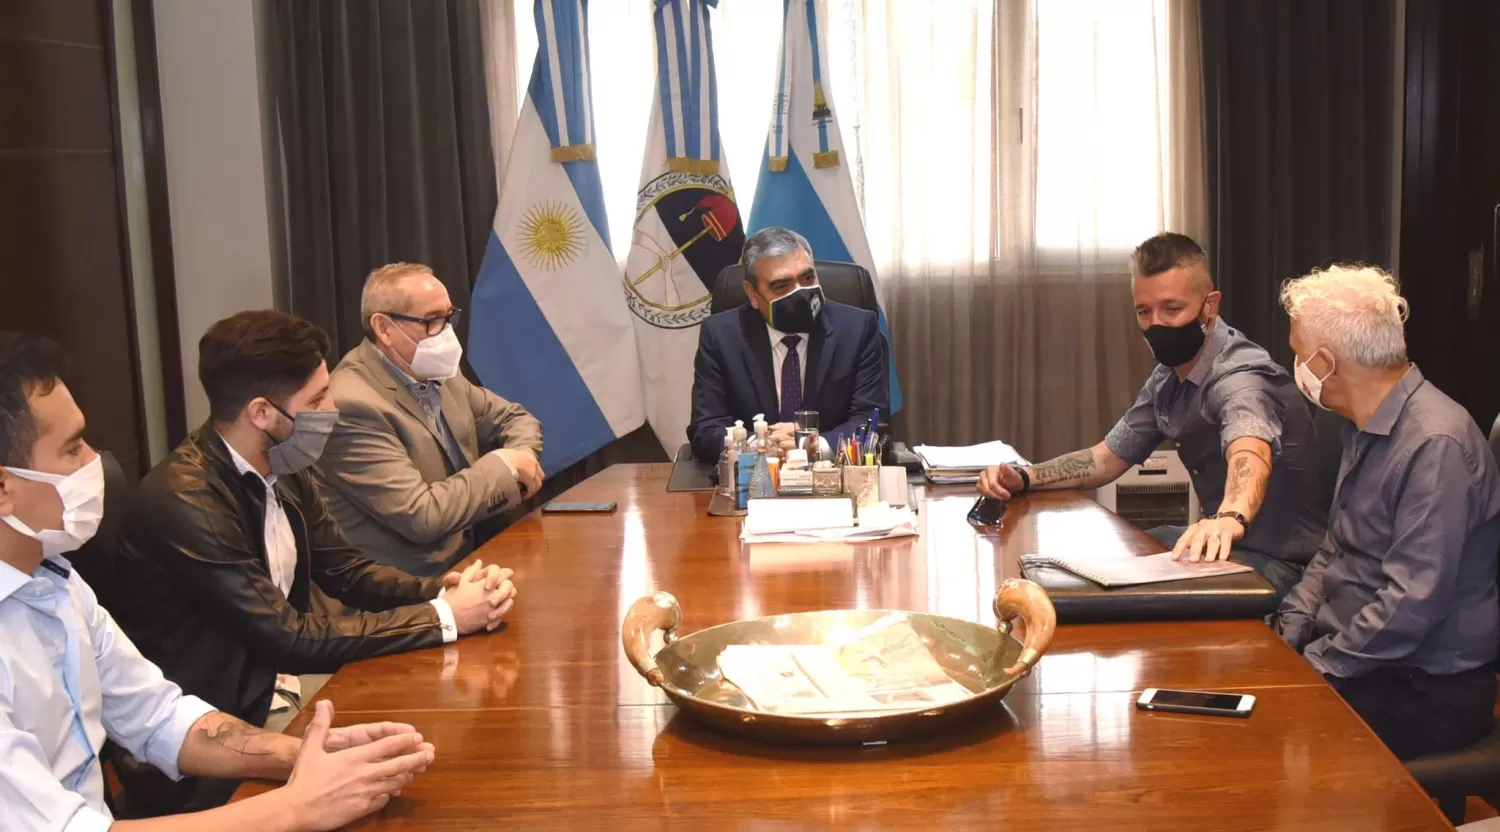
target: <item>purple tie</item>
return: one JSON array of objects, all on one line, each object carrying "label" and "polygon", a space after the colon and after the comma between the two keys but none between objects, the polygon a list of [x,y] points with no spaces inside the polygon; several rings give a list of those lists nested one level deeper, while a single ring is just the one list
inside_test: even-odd
[{"label": "purple tie", "polygon": [[781,380],[781,420],[788,423],[796,420],[794,414],[802,409],[803,397],[800,360],[798,355],[797,348],[802,336],[798,335],[784,336],[781,342],[788,350],[782,365]]}]

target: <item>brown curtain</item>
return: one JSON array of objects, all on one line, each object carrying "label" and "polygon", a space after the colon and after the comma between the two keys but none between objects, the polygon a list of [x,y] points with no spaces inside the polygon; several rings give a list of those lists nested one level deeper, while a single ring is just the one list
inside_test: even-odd
[{"label": "brown curtain", "polygon": [[342,353],[360,341],[359,294],[369,270],[396,260],[431,264],[459,308],[466,305],[489,232],[497,202],[478,0],[272,0],[270,37],[273,60],[272,95],[284,172],[281,222],[285,227],[289,311],[322,325]]}]

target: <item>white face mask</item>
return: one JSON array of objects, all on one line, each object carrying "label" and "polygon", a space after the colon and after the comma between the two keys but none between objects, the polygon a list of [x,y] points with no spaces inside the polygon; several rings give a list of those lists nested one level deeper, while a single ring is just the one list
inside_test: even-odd
[{"label": "white face mask", "polygon": [[103,514],[105,481],[101,457],[96,456],[91,462],[70,475],[57,475],[10,467],[5,468],[9,473],[26,480],[52,485],[58,492],[63,504],[62,529],[35,531],[14,515],[0,516],[0,520],[18,532],[42,543],[45,558],[62,555],[79,549],[97,533]]},{"label": "white face mask", "polygon": [[450,323],[437,335],[428,337],[416,343],[416,350],[411,363],[411,375],[420,381],[444,380],[452,378],[458,374],[463,351],[462,346]]},{"label": "white face mask", "polygon": [[[1330,410],[1327,406],[1321,402],[1321,396],[1323,384],[1334,372],[1334,367],[1330,367],[1328,373],[1321,378],[1315,375],[1308,366],[1311,359],[1311,355],[1307,362],[1297,362],[1294,356],[1294,378],[1299,389],[1313,404],[1325,410]],[[1330,364],[1334,363],[1331,354]]]}]

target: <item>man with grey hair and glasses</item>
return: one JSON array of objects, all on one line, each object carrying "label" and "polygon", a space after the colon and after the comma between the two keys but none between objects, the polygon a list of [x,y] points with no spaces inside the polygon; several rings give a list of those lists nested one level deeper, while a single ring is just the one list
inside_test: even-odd
[{"label": "man with grey hair and glasses", "polygon": [[331,375],[331,391],[339,412],[337,424],[315,469],[333,514],[350,543],[371,558],[420,576],[439,576],[472,551],[477,542],[475,525],[500,512],[519,507],[524,497],[536,494],[543,483],[541,424],[527,410],[466,379],[460,371],[462,348],[454,328],[458,313],[446,289],[428,266],[395,262],[372,271],[361,296],[361,320],[366,338],[343,358]]},{"label": "man with grey hair and glasses", "polygon": [[792,230],[774,227],[760,230],[747,239],[742,255],[748,304],[710,316],[700,327],[688,437],[697,459],[716,460],[722,451],[726,428],[741,420],[748,426],[756,414],[763,414],[771,425],[770,436],[786,450],[793,446],[797,411],[817,411],[825,453],[889,410],[887,349],[874,312],[824,299],[808,241]]},{"label": "man with grey hair and glasses", "polygon": [[1407,305],[1391,276],[1374,267],[1344,264],[1287,282],[1280,297],[1289,315],[1297,384],[1308,399],[1349,419],[1327,537],[1299,583],[1282,603],[1274,622],[1284,639],[1324,676],[1401,760],[1465,747],[1490,733],[1497,691],[1495,661],[1500,645],[1500,603],[1497,599],[1496,564],[1500,543],[1500,479],[1487,439],[1465,409],[1435,387],[1407,359],[1403,328]]}]

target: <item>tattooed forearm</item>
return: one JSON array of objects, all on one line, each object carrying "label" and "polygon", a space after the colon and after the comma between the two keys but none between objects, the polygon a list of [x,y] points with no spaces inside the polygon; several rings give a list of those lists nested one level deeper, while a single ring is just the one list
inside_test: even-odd
[{"label": "tattooed forearm", "polygon": [[1229,461],[1229,468],[1222,508],[1226,510],[1237,510],[1251,518],[1257,513],[1265,497],[1271,468],[1257,450],[1246,448],[1232,452]]},{"label": "tattooed forearm", "polygon": [[1056,484],[1071,483],[1085,479],[1097,473],[1097,469],[1092,449],[1085,449],[1056,458],[1032,467],[1028,469],[1033,487]]},{"label": "tattooed forearm", "polygon": [[274,750],[266,746],[265,738],[274,735],[262,729],[257,728],[226,714],[219,713],[216,720],[197,728],[205,740],[213,743],[230,752],[254,756],[261,756],[273,754]]},{"label": "tattooed forearm", "polygon": [[286,777],[295,761],[300,742],[296,738],[263,730],[222,712],[213,712],[199,719],[188,733],[179,756],[179,765],[185,773],[217,777]]}]

